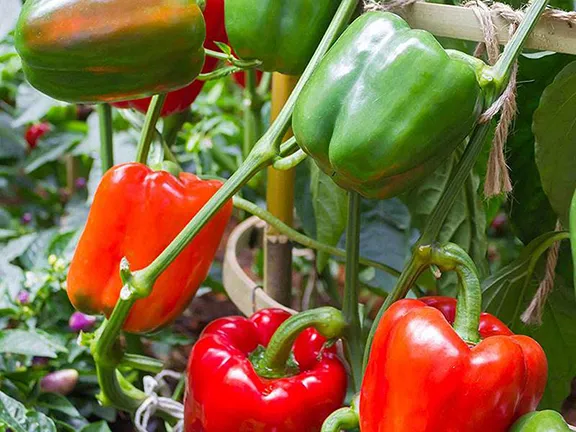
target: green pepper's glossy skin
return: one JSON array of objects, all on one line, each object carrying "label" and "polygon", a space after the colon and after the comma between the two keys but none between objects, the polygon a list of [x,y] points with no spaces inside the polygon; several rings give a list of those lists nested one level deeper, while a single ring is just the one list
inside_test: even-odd
[{"label": "green pepper's glossy skin", "polygon": [[193,81],[200,72],[204,61],[203,43],[205,36],[205,25],[201,10],[194,0],[28,0],[23,7],[16,29],[15,38],[16,48],[22,59],[24,72],[30,84],[42,92],[56,99],[72,102],[110,102],[137,98],[181,88]]},{"label": "green pepper's glossy skin", "polygon": [[340,2],[335,0],[225,0],[225,24],[230,43],[238,55],[245,59],[257,59],[263,62],[262,69],[292,75],[298,75],[302,73],[317,47],[329,25],[338,7]]},{"label": "green pepper's glossy skin", "polygon": [[430,33],[420,30],[412,30],[404,20],[392,13],[372,12],[363,15],[352,23],[330,50],[305,86],[297,102],[293,117],[293,129],[298,143],[334,181],[344,188],[356,191],[367,198],[390,198],[410,188],[440,165],[473,129],[484,107],[485,101],[484,87],[492,86],[487,66],[481,61],[460,52],[445,50]]},{"label": "green pepper's glossy skin", "polygon": [[525,415],[518,420],[512,427],[509,432],[568,432],[571,430],[566,423],[560,414],[551,410],[544,410],[546,411],[533,412]]}]

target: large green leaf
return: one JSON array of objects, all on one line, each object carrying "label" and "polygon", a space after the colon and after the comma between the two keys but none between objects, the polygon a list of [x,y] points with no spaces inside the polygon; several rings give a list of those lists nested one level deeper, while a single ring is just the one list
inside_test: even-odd
[{"label": "large green leaf", "polygon": [[46,333],[29,330],[13,329],[9,329],[0,331],[0,353],[8,353],[42,357],[56,358],[59,352],[67,352],[66,348],[58,343]]},{"label": "large green leaf", "polygon": [[529,335],[538,341],[546,353],[549,365],[549,374],[546,390],[540,408],[559,409],[563,401],[570,393],[570,382],[576,374],[576,303],[570,281],[559,274],[556,275],[554,289],[548,298],[543,315],[543,324],[539,326],[525,325],[519,318],[529,304],[537,289],[543,273],[542,269],[546,255],[545,251],[563,234],[553,233],[546,233],[537,238],[524,248],[519,258],[483,282],[483,302],[486,310],[498,316],[516,333]]},{"label": "large green leaf", "polygon": [[556,74],[567,64],[573,60],[573,56],[557,54],[553,54],[538,58],[521,56],[519,60],[518,91],[517,101],[519,108],[513,131],[508,138],[506,146],[507,150],[507,159],[513,184],[513,196],[509,199],[508,213],[516,235],[526,244],[543,233],[553,230],[557,218],[544,192],[534,157],[534,136],[532,132],[532,120],[534,112],[538,106],[543,91],[553,80]]},{"label": "large green leaf", "polygon": [[53,421],[48,417],[37,411],[27,409],[24,405],[8,396],[4,393],[0,391],[0,431],[10,430],[14,432],[56,432],[56,427]]},{"label": "large green leaf", "polygon": [[75,146],[79,144],[84,134],[68,132],[64,132],[62,133],[52,133],[40,141],[40,145],[36,148],[34,150],[28,158],[24,167],[24,173],[29,174],[47,163],[54,161],[58,159],[68,152],[72,150]]},{"label": "large green leaf", "polygon": [[[348,205],[347,204],[347,192],[342,189],[333,182],[331,178],[322,172],[313,161],[310,161],[310,187],[312,198],[312,202],[316,223],[316,236],[318,241],[334,246],[338,243],[344,232],[346,227]],[[317,266],[319,273],[323,270],[328,261],[329,255],[325,253],[319,252],[317,258]]]},{"label": "large green leaf", "polygon": [[564,68],[544,91],[538,108],[534,114],[533,130],[536,138],[536,161],[542,181],[542,185],[554,210],[564,225],[568,227],[568,213],[571,200],[576,184],[576,62],[572,62]]},{"label": "large green leaf", "polygon": [[[486,274],[487,270],[486,254],[487,250],[486,223],[486,215],[484,207],[478,195],[478,189],[480,181],[479,176],[473,172],[467,179],[464,186],[458,194],[448,214],[438,238],[439,242],[453,242],[465,249],[474,261],[481,274]],[[405,195],[404,200],[408,207],[412,216],[412,225],[420,230],[425,227],[430,215],[438,203],[443,192],[447,186],[451,175],[455,169],[462,152],[458,151],[422,183],[417,186]]]}]

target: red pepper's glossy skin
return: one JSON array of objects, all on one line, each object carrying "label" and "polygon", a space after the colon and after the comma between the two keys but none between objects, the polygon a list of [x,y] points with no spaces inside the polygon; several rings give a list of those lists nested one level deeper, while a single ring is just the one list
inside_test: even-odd
[{"label": "red pepper's glossy skin", "polygon": [[[376,333],[361,390],[360,403],[360,428],[362,432],[504,432],[522,415],[535,409],[543,394],[547,376],[547,363],[545,355],[539,344],[529,337],[513,334],[500,322],[485,326],[484,340],[471,348],[456,333],[441,311],[451,313],[450,302],[436,299],[424,300],[441,309],[427,306],[425,302],[410,299],[395,302],[382,318]],[[487,314],[481,318],[486,322]]]},{"label": "red pepper's glossy skin", "polygon": [[38,140],[47,133],[50,129],[50,125],[47,123],[40,123],[32,125],[26,130],[25,135],[25,139],[29,145],[30,149],[34,149],[37,145]]},{"label": "red pepper's glossy skin", "polygon": [[309,329],[303,332],[296,341],[293,352],[301,372],[294,376],[277,379],[263,379],[256,374],[248,358],[249,354],[260,345],[266,346],[279,325],[290,316],[287,312],[277,309],[266,309],[255,314],[249,319],[241,317],[228,317],[213,322],[206,328],[193,348],[188,364],[187,391],[185,402],[185,432],[319,432],[324,419],[342,404],[346,390],[346,370],[332,348],[324,350],[320,359],[317,359],[325,341],[315,330]]},{"label": "red pepper's glossy skin", "polygon": [[[204,44],[205,48],[220,51],[214,42],[221,42],[226,43],[228,40],[226,33],[224,21],[224,0],[207,0],[205,9],[203,13],[206,24],[206,39]],[[168,93],[161,112],[162,117],[168,116],[188,109],[200,93],[204,85],[205,81],[195,80],[186,87]],[[150,105],[151,97],[112,104],[118,108],[133,108],[145,113]],[[210,56],[206,56],[203,68],[201,73],[208,73],[213,71],[218,63],[218,60]]]},{"label": "red pepper's glossy skin", "polygon": [[[166,171],[153,171],[143,164],[129,163],[112,167],[103,177],[97,189],[87,222],[72,260],[67,280],[67,291],[72,304],[79,310],[88,314],[103,313],[109,316],[117,301],[122,284],[119,273],[119,267],[122,256],[127,258],[133,271],[145,267],[155,259],[214,194],[222,184],[217,181],[204,181],[189,173],[181,173],[178,179]],[[207,275],[232,210],[231,200],[210,221],[157,280],[149,297],[137,301],[132,309],[124,326],[125,330],[131,332],[150,332],[170,322],[178,316],[188,304]]]}]

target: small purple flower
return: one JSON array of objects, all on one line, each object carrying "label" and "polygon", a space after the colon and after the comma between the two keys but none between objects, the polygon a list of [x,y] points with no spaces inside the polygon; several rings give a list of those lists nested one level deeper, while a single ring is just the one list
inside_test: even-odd
[{"label": "small purple flower", "polygon": [[86,178],[82,177],[80,177],[75,180],[75,185],[77,189],[81,189],[85,188],[87,183]]},{"label": "small purple flower", "polygon": [[49,358],[45,357],[41,357],[35,356],[32,360],[32,366],[41,368],[47,365],[49,361]]},{"label": "small purple flower", "polygon": [[32,222],[33,218],[32,214],[29,212],[27,212],[23,214],[21,218],[21,223],[26,225]]},{"label": "small purple flower", "polygon": [[29,302],[30,296],[28,292],[26,291],[20,291],[17,295],[17,301],[21,304],[28,304]]},{"label": "small purple flower", "polygon": [[74,312],[70,317],[69,322],[69,326],[71,330],[76,332],[83,331],[89,331],[94,325],[96,321],[96,317],[84,314],[80,312]]},{"label": "small purple flower", "polygon": [[66,395],[73,391],[78,381],[79,373],[73,369],[66,369],[54,372],[53,372],[43,377],[40,382],[40,389],[45,392],[56,393],[63,395]]}]

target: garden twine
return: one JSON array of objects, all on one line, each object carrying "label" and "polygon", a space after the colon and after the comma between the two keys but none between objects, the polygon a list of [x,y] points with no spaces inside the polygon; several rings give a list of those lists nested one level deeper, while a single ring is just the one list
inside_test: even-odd
[{"label": "garden twine", "polygon": [[[480,117],[480,123],[485,123],[489,121],[501,111],[501,115],[496,128],[488,162],[486,178],[484,186],[484,195],[488,197],[511,192],[512,186],[505,158],[505,144],[517,111],[516,94],[517,74],[518,66],[516,61],[513,67],[507,87],[502,94]],[[485,51],[490,64],[494,65],[500,55],[500,49],[493,17],[495,14],[508,22],[510,35],[513,34],[524,17],[524,11],[516,10],[505,4],[499,3],[493,3],[489,6],[480,0],[469,1],[463,6],[473,8],[482,29],[485,42],[478,45],[474,55],[481,56]],[[386,2],[375,0],[364,0],[364,9],[369,11],[380,10],[396,10],[404,8],[416,2],[418,0],[394,0]],[[567,23],[571,25],[576,23],[576,12],[570,12],[554,9],[546,9],[542,15],[549,18]]]},{"label": "garden twine", "polygon": [[168,397],[158,396],[157,391],[160,391],[167,386],[164,378],[169,377],[176,380],[181,380],[182,374],[169,370],[164,370],[154,377],[150,376],[145,376],[143,380],[145,393],[148,397],[144,401],[138,408],[135,414],[135,425],[138,432],[147,432],[149,422],[152,416],[158,411],[164,412],[179,421],[172,429],[173,432],[183,432],[184,409],[182,404]]},{"label": "garden twine", "polygon": [[[539,286],[537,291],[528,307],[521,316],[522,322],[526,324],[541,325],[542,323],[542,316],[547,299],[554,287],[555,277],[555,270],[557,265],[559,252],[560,242],[556,241],[550,248],[548,252],[546,264],[545,275]],[[557,219],[555,231],[562,231],[562,226],[559,220]]]}]

